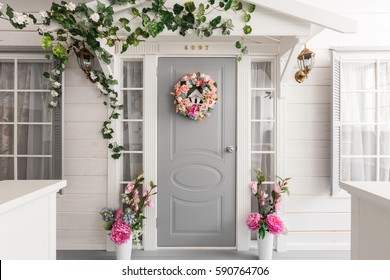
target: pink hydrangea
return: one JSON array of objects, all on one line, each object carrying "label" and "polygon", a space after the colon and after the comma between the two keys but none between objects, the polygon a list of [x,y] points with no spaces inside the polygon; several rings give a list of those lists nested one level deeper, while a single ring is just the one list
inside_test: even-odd
[{"label": "pink hydrangea", "polygon": [[115,222],[112,228],[110,235],[111,240],[116,244],[122,244],[126,242],[130,239],[132,231],[131,231],[130,227],[126,224],[118,222]]},{"label": "pink hydrangea", "polygon": [[248,227],[251,231],[257,231],[259,228],[259,223],[262,216],[260,213],[252,213],[248,215],[248,219],[247,219],[246,223]]},{"label": "pink hydrangea", "polygon": [[266,217],[265,222],[267,226],[269,232],[276,235],[284,232],[284,225],[280,218],[274,214],[271,214]]}]

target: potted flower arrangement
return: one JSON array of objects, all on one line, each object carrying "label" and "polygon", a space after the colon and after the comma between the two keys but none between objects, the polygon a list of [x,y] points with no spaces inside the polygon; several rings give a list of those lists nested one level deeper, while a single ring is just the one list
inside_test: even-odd
[{"label": "potted flower arrangement", "polygon": [[277,184],[272,188],[262,185],[266,178],[260,168],[255,169],[256,175],[256,181],[250,182],[249,187],[251,188],[252,194],[256,197],[258,204],[258,212],[249,214],[246,224],[250,230],[258,233],[258,239],[259,259],[272,259],[273,236],[281,234],[287,231],[281,219],[277,216],[276,212],[281,209],[282,196],[283,192],[289,194],[288,185],[288,181],[292,178],[287,178],[283,179],[277,176],[278,180]]},{"label": "potted flower arrangement", "polygon": [[142,190],[144,178],[142,174],[137,177],[135,181],[128,184],[121,195],[122,208],[115,209],[111,208],[103,208],[100,212],[104,222],[103,228],[110,231],[110,239],[116,244],[117,259],[131,259],[132,240],[134,240],[139,247],[140,245],[140,238],[143,232],[142,229],[142,223],[145,218],[142,211],[147,207],[152,207],[153,205],[151,197],[157,193],[154,189],[157,187],[152,181]]}]

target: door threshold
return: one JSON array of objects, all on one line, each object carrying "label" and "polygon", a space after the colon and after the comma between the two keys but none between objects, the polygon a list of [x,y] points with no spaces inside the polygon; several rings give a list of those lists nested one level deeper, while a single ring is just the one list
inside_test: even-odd
[{"label": "door threshold", "polygon": [[236,247],[157,247],[156,250],[235,250],[238,248]]}]

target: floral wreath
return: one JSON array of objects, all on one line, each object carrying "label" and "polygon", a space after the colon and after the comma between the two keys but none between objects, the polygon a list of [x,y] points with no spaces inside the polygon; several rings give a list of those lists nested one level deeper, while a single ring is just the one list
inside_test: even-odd
[{"label": "floral wreath", "polygon": [[170,92],[174,97],[174,104],[176,108],[176,112],[181,114],[184,116],[193,120],[202,120],[210,116],[210,112],[214,107],[218,99],[217,92],[217,84],[207,75],[199,72],[195,73],[193,72],[186,75],[175,85],[174,92]]}]

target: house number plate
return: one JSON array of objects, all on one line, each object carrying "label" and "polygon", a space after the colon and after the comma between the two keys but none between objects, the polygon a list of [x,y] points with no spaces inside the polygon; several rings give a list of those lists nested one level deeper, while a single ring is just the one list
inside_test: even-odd
[{"label": "house number plate", "polygon": [[209,45],[185,45],[184,48],[186,50],[206,50],[206,52],[209,48]]}]

